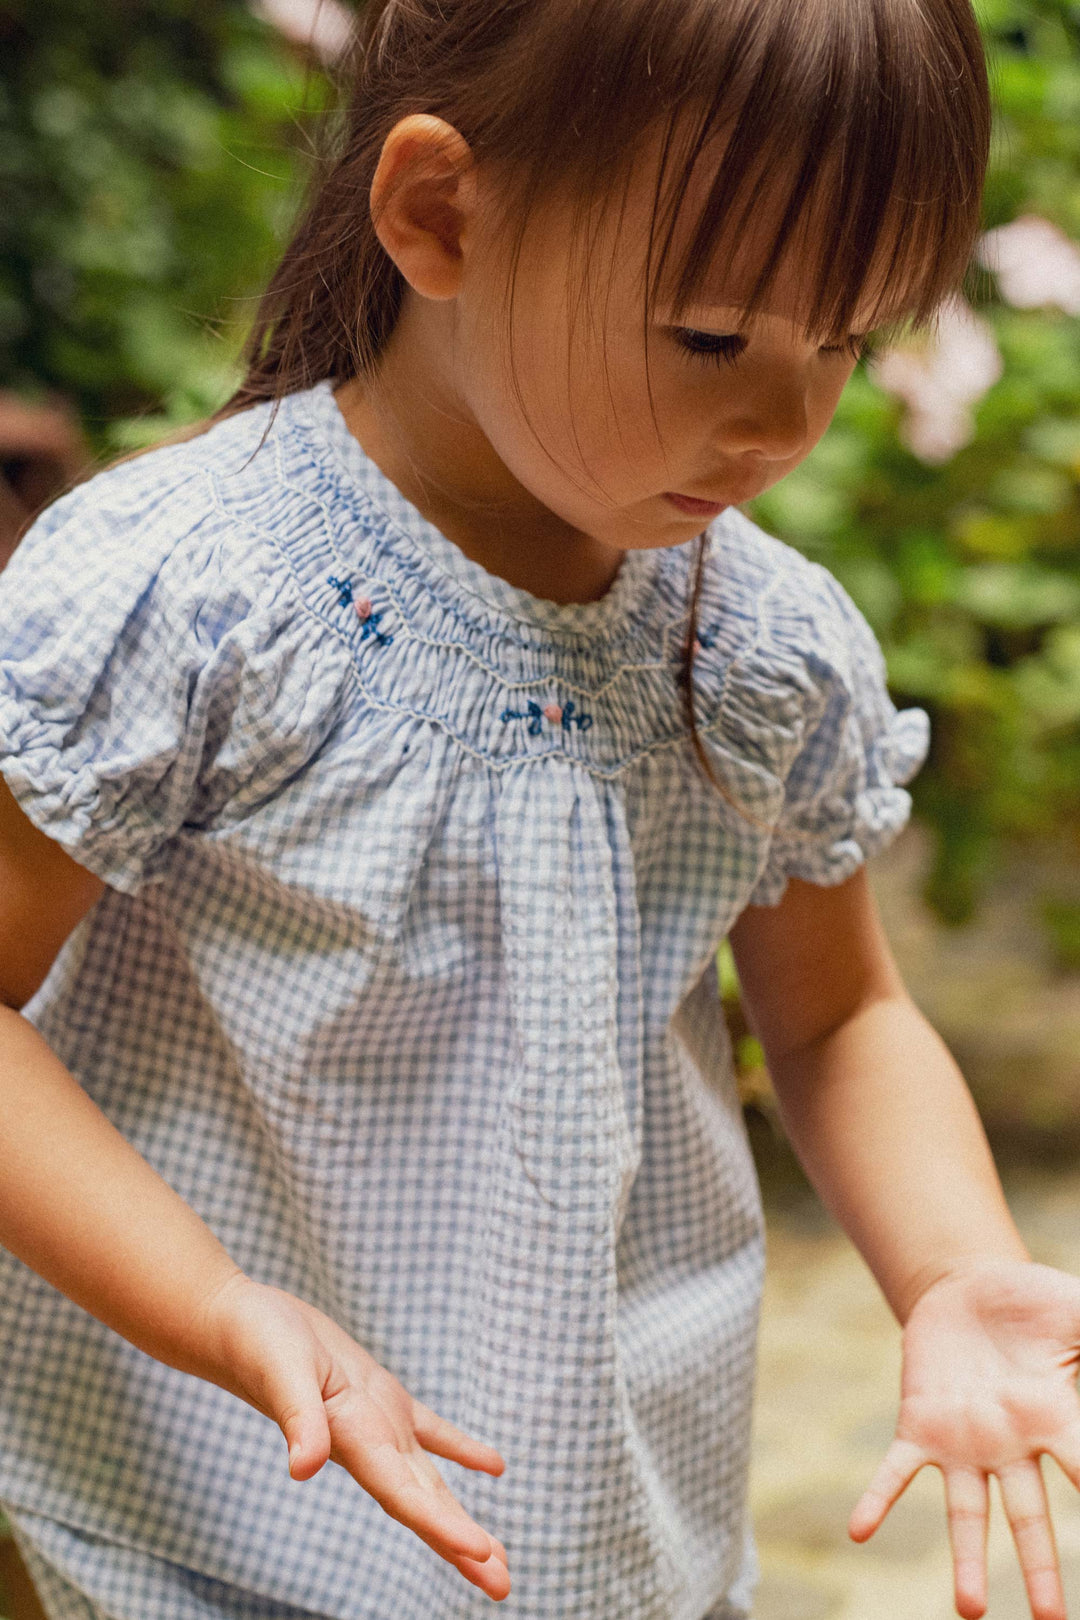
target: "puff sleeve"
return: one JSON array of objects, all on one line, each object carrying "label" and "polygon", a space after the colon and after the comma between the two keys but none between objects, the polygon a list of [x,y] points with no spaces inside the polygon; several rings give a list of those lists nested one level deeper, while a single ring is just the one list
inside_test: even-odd
[{"label": "puff sleeve", "polygon": [[171,452],[104,472],[59,501],[29,530],[0,577],[0,769],[20,807],[39,828],[110,885],[130,894],[163,875],[166,846],[192,809],[203,761],[215,753],[228,732],[240,689],[241,636],[253,605],[248,591],[230,586],[223,572],[221,533],[204,482],[185,472],[170,477]]},{"label": "puff sleeve", "polygon": [[774,906],[782,900],[790,875],[825,887],[841,883],[871,856],[888,846],[910,818],[911,797],[903,788],[925,761],[930,742],[930,718],[920,707],[897,710],[887,691],[885,659],[872,629],[845,589],[824,567],[814,563],[815,595],[824,598],[826,609],[818,641],[803,653],[825,704],[819,717],[811,724],[786,778],[784,799],[764,866],[747,904]]}]

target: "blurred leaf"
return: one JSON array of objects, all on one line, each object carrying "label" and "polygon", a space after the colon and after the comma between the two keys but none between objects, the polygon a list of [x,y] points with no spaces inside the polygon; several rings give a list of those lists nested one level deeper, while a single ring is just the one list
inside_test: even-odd
[{"label": "blurred leaf", "polygon": [[1053,623],[1080,616],[1080,580],[1028,566],[1013,566],[1006,564],[986,564],[962,570],[956,577],[953,589],[953,602],[984,623],[1016,628]]},{"label": "blurred leaf", "polygon": [[737,1042],[735,1054],[736,1064],[739,1071],[745,1072],[766,1068],[764,1051],[759,1040],[752,1035],[744,1035]]},{"label": "blurred leaf", "polygon": [[[1007,511],[1037,514],[1048,514],[1060,511],[1072,500],[1074,493],[1074,481],[1055,468],[1029,465],[1015,465],[1000,469],[991,480],[986,493],[989,498]],[[1039,423],[1025,435],[1029,441],[1034,433],[1037,437]]]},{"label": "blurred leaf", "polygon": [[1037,534],[1037,528],[1031,521],[1003,514],[976,510],[969,513],[958,513],[953,524],[953,533],[962,547],[973,555],[1004,559],[1020,559],[1027,555]]},{"label": "blurred leaf", "polygon": [[1039,654],[1018,664],[1014,677],[1017,693],[1030,718],[1041,731],[1080,725],[1080,625],[1062,625],[1049,633]]},{"label": "blurred leaf", "polygon": [[1041,914],[1054,947],[1059,966],[1067,972],[1080,972],[1080,903],[1047,896],[1041,906]]},{"label": "blurred leaf", "polygon": [[73,397],[100,452],[129,441],[133,411],[171,424],[178,414],[203,414],[221,401],[232,384],[237,348],[255,296],[269,275],[295,208],[307,152],[304,117],[324,115],[326,86],[269,27],[253,17],[243,0],[189,6],[176,0],[133,0],[122,7],[92,6],[85,0],[57,0],[46,10],[5,21],[0,61],[0,169],[6,200],[0,215],[0,387],[31,390],[42,385]]},{"label": "blurred leaf", "polygon": [[718,985],[722,999],[728,999],[737,994],[739,989],[737,972],[731,947],[726,938],[720,948],[717,959]]},{"label": "blurred leaf", "polygon": [[1068,418],[1048,416],[1038,419],[1024,434],[1022,440],[1024,447],[1037,457],[1056,465],[1068,467],[1080,477],[1080,416]]}]

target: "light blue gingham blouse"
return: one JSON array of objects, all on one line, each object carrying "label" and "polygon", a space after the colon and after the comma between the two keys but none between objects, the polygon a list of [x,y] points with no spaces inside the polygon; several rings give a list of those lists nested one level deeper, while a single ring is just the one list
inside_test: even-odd
[{"label": "light blue gingham blouse", "polygon": [[[695,544],[629,553],[601,601],[557,606],[489,575],[423,518],[354,441],[327,383],[101,474],[42,516],[0,579],[0,767],[26,814],[110,886],[72,935],[25,1013],[116,1126],[199,1213],[249,1275],[302,1296],[336,1319],[416,1396],[504,1454],[501,1479],[439,1464],[469,1512],[507,1545],[514,1589],[501,1611],[524,1620],[715,1620],[748,1612],[755,1570],[745,1494],[754,1345],[762,1269],[761,1213],[717,984],[715,951],[745,905],[776,905],[790,875],[835,885],[891,840],[909,816],[908,781],[928,748],[926,713],[893,707],[874,634],[834,577],[730,508],[712,525],[693,687],[702,740],[730,802],[705,779],[688,740],[679,675]],[[292,1482],[278,1426],[227,1392],[144,1355],[0,1250],[0,1501],[104,1613],[127,1620],[224,1613],[190,1597],[193,1579],[245,1594],[249,1614],[306,1612],[348,1620],[467,1620],[494,1607],[331,1462],[309,1482]]]}]

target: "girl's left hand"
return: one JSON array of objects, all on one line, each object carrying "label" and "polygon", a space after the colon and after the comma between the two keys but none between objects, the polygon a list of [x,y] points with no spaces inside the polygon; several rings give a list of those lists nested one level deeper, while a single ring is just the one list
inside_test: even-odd
[{"label": "girl's left hand", "polygon": [[1080,1358],[1080,1279],[1030,1261],[990,1260],[965,1264],[928,1288],[913,1309],[904,1328],[902,1395],[895,1440],[852,1515],[848,1532],[857,1542],[869,1539],[916,1473],[927,1464],[938,1466],[944,1477],[955,1578],[956,1610],[966,1620],[979,1620],[987,1606],[986,1553],[990,1475],[996,1473],[1035,1620],[1067,1620],[1060,1573],[1039,1457],[1048,1452],[1080,1490],[1080,1400],[1075,1382]]}]

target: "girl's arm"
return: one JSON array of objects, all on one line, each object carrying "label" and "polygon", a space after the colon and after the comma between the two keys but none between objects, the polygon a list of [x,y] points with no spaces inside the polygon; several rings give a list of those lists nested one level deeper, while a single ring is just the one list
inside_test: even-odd
[{"label": "girl's arm", "polygon": [[0,1178],[0,1242],[63,1293],[147,1353],[183,1370],[206,1373],[205,1346],[197,1330],[207,1293],[239,1270],[206,1226],[114,1128],[19,1010],[40,986],[66,937],[102,895],[106,885],[30,822],[0,778],[0,1138],[5,1143]]},{"label": "girl's arm", "polygon": [[864,867],[844,883],[827,889],[792,878],[778,907],[747,907],[731,931],[730,940],[748,1016],[763,1045],[786,1129],[816,1188],[863,1254],[904,1329],[904,1377],[897,1439],[852,1517],[851,1535],[864,1541],[922,1465],[933,1463],[944,1473],[959,1613],[974,1620],[986,1610],[987,1476],[998,1476],[1036,1620],[1065,1620],[1064,1602],[1038,1456],[1048,1451],[1080,1487],[1080,1407],[1074,1382],[1080,1354],[1080,1282],[1032,1262],[1010,1216],[975,1107],[958,1067],[903,985],[876,912]]},{"label": "girl's arm", "polygon": [[906,991],[878,916],[864,866],[844,883],[827,889],[793,877],[778,907],[747,907],[729,935],[747,1015],[764,1048],[785,1128],[818,1192],[861,1251],[901,1324],[930,1283],[970,1257],[1027,1259],[1027,1251],[1013,1223],[971,1094],[950,1052]]},{"label": "girl's arm", "polygon": [[378,1502],[494,1599],[509,1593],[505,1550],[466,1514],[431,1462],[428,1452],[498,1475],[503,1459],[409,1396],[405,1389],[336,1323],[302,1300],[246,1277],[198,1215],[114,1127],[19,1009],[39,987],[65,939],[106,887],[27,819],[0,778],[0,1206],[0,1244],[88,1312],[150,1356],[227,1389],[278,1423],[289,1442],[292,1477],[308,1479],[330,1458],[344,1466]]}]

